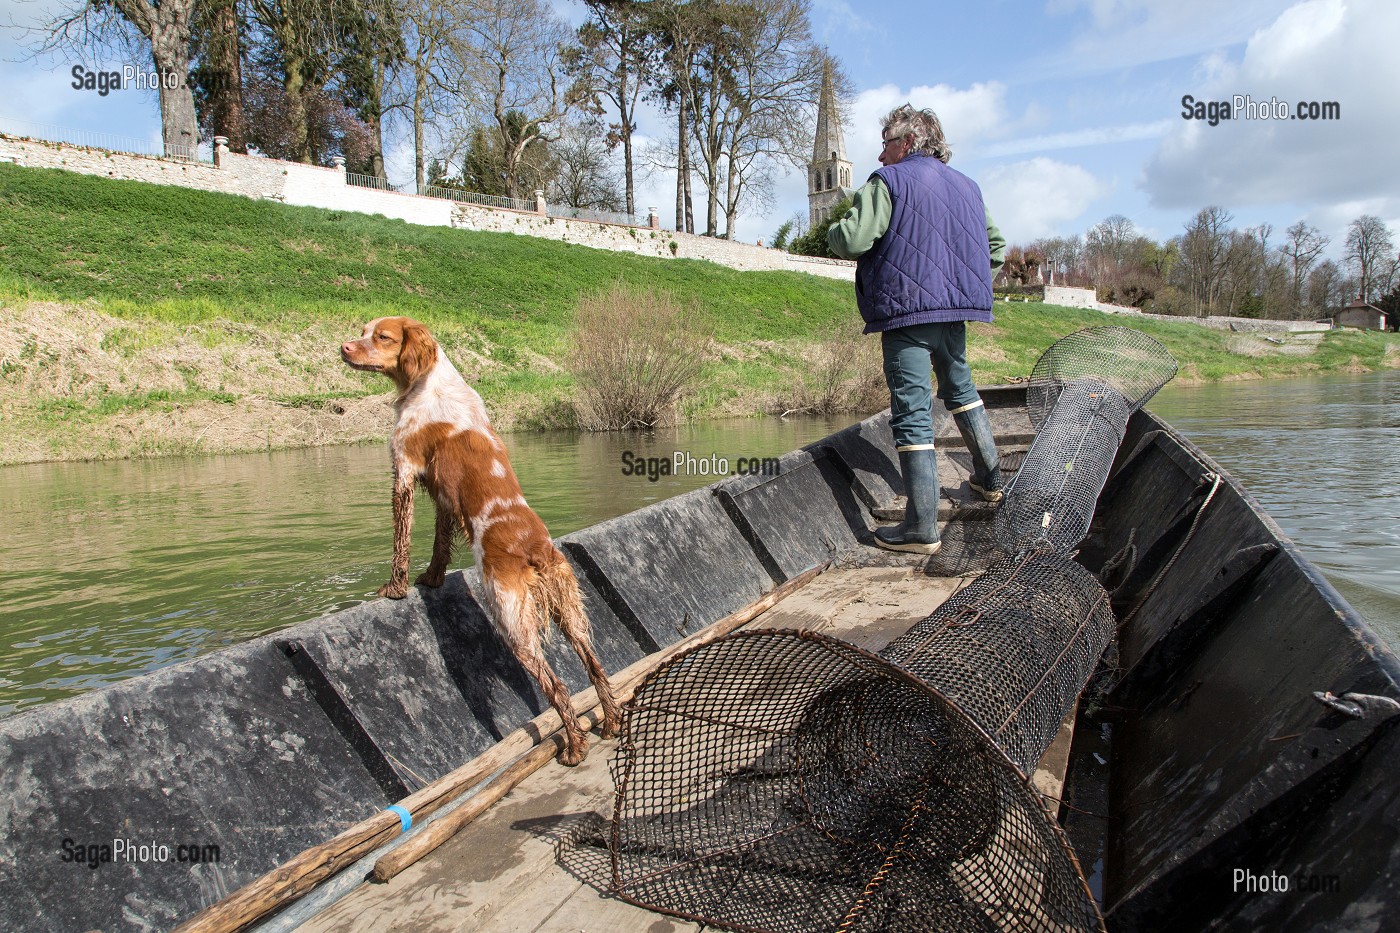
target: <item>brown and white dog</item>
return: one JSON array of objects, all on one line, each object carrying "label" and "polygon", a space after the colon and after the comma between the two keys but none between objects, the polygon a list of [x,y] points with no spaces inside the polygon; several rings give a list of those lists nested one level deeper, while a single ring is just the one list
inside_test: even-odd
[{"label": "brown and white dog", "polygon": [[464,380],[423,325],[404,317],[385,317],[367,323],[360,338],[341,345],[342,359],[354,369],[386,374],[397,384],[396,421],[392,437],[394,543],[391,578],[377,593],[395,599],[406,596],[415,484],[421,481],[436,504],[436,529],[431,563],[414,583],[440,587],[451,559],[454,535],[460,532],[471,545],[482,580],[482,605],[496,630],[563,719],[567,742],[558,759],[566,765],[577,765],[587,756],[587,741],[573,713],[568,690],[546,661],[542,648],[553,619],[581,659],[604,709],[603,736],[614,735],[621,721],[605,670],[592,650],[587,619],[574,573],[536,513],[527,506],[504,446],[492,428],[481,398]]}]

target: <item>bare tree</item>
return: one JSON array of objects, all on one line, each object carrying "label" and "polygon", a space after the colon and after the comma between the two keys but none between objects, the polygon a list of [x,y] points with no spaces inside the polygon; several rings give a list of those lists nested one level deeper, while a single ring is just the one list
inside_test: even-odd
[{"label": "bare tree", "polygon": [[1346,300],[1347,285],[1339,266],[1331,260],[1324,260],[1313,268],[1309,274],[1307,286],[1308,294],[1308,302],[1315,314],[1326,315],[1342,305]]},{"label": "bare tree", "polygon": [[622,211],[626,202],[620,191],[620,183],[603,136],[598,127],[584,126],[570,127],[551,148],[557,164],[551,199],[572,207],[608,211]]},{"label": "bare tree", "polygon": [[254,18],[267,37],[266,51],[275,61],[275,70],[280,70],[287,125],[291,134],[286,155],[290,160],[308,163],[313,161],[309,115],[312,99],[318,97],[333,73],[333,57],[339,46],[337,15],[342,4],[337,0],[247,0]]},{"label": "bare tree", "polygon": [[192,17],[197,0],[85,0],[79,7],[70,7],[47,26],[39,50],[82,49],[123,43],[132,29],[149,48],[159,79],[158,91],[163,140],[167,153],[191,158],[199,140],[198,120],[189,83]]},{"label": "bare tree", "polygon": [[633,134],[636,128],[636,109],[643,89],[656,66],[657,46],[654,35],[648,27],[648,15],[644,5],[636,0],[584,0],[592,18],[579,28],[579,42],[588,59],[599,74],[598,91],[618,113],[618,121],[610,126],[606,139],[610,146],[621,144],[623,151],[626,211],[635,214]]},{"label": "bare tree", "polygon": [[451,121],[449,114],[454,99],[465,92],[460,79],[465,69],[456,53],[464,45],[463,26],[472,16],[468,0],[396,0],[396,10],[403,36],[404,54],[396,69],[394,97],[385,110],[406,113],[414,146],[415,181],[419,191],[432,181],[427,177],[430,143],[428,136],[431,121],[439,117],[444,124]]},{"label": "bare tree", "polygon": [[1221,206],[1211,206],[1201,210],[1186,226],[1186,231],[1179,241],[1180,259],[1177,268],[1195,305],[1198,316],[1208,316],[1217,304],[1224,281],[1225,259],[1229,245],[1229,226],[1233,216]]},{"label": "bare tree", "polygon": [[1314,227],[1301,220],[1288,228],[1285,234],[1286,240],[1279,248],[1280,252],[1287,260],[1291,274],[1291,294],[1294,305],[1300,307],[1303,303],[1303,286],[1313,265],[1331,240]]},{"label": "bare tree", "polygon": [[765,204],[771,193],[771,181],[775,162],[803,169],[811,146],[811,118],[819,96],[824,73],[830,72],[839,95],[850,84],[833,58],[813,44],[805,0],[750,0],[749,13],[743,20],[728,76],[730,84],[723,95],[723,123],[722,154],[725,165],[725,206],[726,236],[734,237],[740,206],[748,199]]},{"label": "bare tree", "polygon": [[590,74],[566,67],[578,54],[568,46],[573,35],[564,22],[541,0],[472,0],[471,18],[463,24],[464,40],[459,52],[468,84],[475,84],[473,100],[484,104],[486,118],[495,124],[502,148],[507,188],[511,197],[522,197],[517,173],[526,149],[538,140],[547,143],[557,141],[564,118],[579,106],[597,105]]},{"label": "bare tree", "polygon": [[1382,265],[1395,251],[1391,235],[1385,223],[1376,215],[1363,215],[1349,224],[1346,245],[1345,260],[1356,275],[1361,300],[1369,301],[1377,291],[1376,273],[1380,270]]}]

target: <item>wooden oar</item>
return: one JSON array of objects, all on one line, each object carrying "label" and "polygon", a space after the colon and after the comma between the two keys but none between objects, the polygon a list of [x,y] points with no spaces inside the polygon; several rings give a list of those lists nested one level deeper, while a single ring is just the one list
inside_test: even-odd
[{"label": "wooden oar", "polygon": [[[375,863],[374,877],[387,880],[443,843],[518,783],[553,758],[562,742],[560,718],[552,709],[508,735],[488,751],[398,802],[416,821],[468,791],[509,763],[514,763],[463,806],[440,819]],[[235,933],[277,910],[403,832],[400,814],[385,809],[331,839],[303,852],[180,924],[172,933]],[[628,700],[645,674],[671,657],[727,634],[749,622],[826,570],[828,563],[810,569],[776,587],[760,599],[666,649],[639,660],[610,678],[619,702]],[[575,710],[591,729],[598,721],[596,692],[591,687],[572,698]]]}]

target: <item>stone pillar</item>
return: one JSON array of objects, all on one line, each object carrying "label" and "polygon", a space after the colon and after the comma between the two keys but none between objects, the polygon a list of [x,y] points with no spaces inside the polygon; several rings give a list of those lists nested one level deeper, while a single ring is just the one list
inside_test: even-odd
[{"label": "stone pillar", "polygon": [[346,173],[346,161],[344,157],[338,156],[333,158],[334,167],[343,177]]},{"label": "stone pillar", "polygon": [[649,207],[648,210],[649,214],[648,223],[649,228],[655,230],[660,228],[660,223],[658,211],[657,207]]},{"label": "stone pillar", "polygon": [[215,136],[213,140],[214,144],[214,165],[219,168],[225,167],[225,158],[229,155],[228,138],[224,136]]},{"label": "stone pillar", "polygon": [[535,201],[535,212],[541,215],[547,215],[547,207],[543,191],[538,189],[533,192]]}]

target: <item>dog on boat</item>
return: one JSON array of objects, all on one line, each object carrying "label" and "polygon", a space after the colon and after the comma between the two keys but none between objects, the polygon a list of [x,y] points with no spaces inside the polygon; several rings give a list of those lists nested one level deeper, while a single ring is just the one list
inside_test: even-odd
[{"label": "dog on boat", "polygon": [[563,721],[567,742],[558,759],[571,767],[587,756],[587,741],[572,709],[569,692],[547,662],[542,649],[553,620],[579,656],[603,706],[603,737],[615,734],[621,721],[605,670],[594,653],[577,581],[563,554],[555,547],[543,522],[527,504],[502,442],[492,428],[480,395],[468,385],[423,325],[405,317],[384,317],[366,324],[360,339],[343,343],[340,356],[353,369],[384,374],[397,384],[396,420],[390,443],[393,472],[393,553],[391,578],[377,594],[396,599],[406,596],[415,485],[421,481],[436,505],[436,525],[432,560],[415,584],[440,587],[448,570],[455,536],[460,533],[472,547],[482,582],[482,604],[496,632],[538,684]]}]

